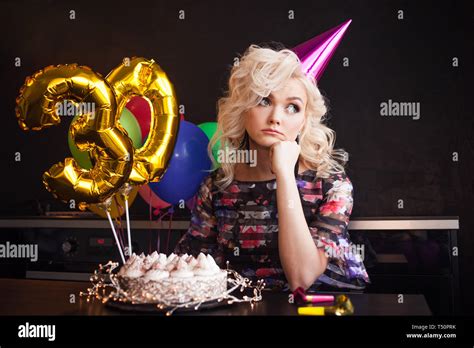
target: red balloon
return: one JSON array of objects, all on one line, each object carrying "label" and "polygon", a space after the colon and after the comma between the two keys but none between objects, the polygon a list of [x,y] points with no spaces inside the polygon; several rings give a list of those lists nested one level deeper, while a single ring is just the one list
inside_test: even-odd
[{"label": "red balloon", "polygon": [[151,108],[148,101],[144,98],[137,96],[133,96],[130,100],[126,105],[126,108],[134,115],[138,122],[141,130],[142,137],[142,141],[144,141],[148,135],[150,130],[151,122]]},{"label": "red balloon", "polygon": [[163,200],[154,193],[148,185],[149,184],[146,184],[141,187],[139,191],[140,196],[150,205],[155,209],[153,213],[155,214],[153,215],[158,215],[159,210],[167,207],[171,206],[171,204]]}]

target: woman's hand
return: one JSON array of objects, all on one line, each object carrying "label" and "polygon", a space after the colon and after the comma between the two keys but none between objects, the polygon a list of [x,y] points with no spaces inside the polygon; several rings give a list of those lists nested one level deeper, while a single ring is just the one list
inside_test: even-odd
[{"label": "woman's hand", "polygon": [[294,168],[297,161],[299,157],[300,151],[300,145],[295,142],[297,141],[281,141],[273,144],[270,149],[271,170],[277,177],[281,175],[294,175]]}]

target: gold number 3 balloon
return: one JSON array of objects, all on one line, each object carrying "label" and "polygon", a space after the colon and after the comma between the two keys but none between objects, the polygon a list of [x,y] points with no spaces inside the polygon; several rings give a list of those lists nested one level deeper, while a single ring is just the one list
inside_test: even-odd
[{"label": "gold number 3 balloon", "polygon": [[[80,150],[89,152],[94,161],[94,166],[89,170],[81,168],[73,158],[67,158],[62,162],[56,164],[43,174],[43,181],[47,189],[56,197],[65,201],[73,199],[80,203],[90,204],[103,202],[119,190],[125,183],[138,184],[159,180],[163,175],[173,150],[179,126],[179,118],[177,112],[177,104],[173,87],[166,75],[154,61],[141,58],[132,58],[128,64],[121,64],[104,79],[100,74],[93,72],[90,68],[76,64],[51,66],[37,72],[26,79],[17,98],[16,114],[20,127],[24,130],[38,130],[59,124],[63,114],[59,114],[58,105],[63,105],[65,100],[71,101],[74,106],[87,110],[70,127],[72,137]],[[147,141],[141,148],[134,151],[131,140],[118,121],[123,108],[131,96],[141,96],[149,101],[152,111],[151,126]]]}]

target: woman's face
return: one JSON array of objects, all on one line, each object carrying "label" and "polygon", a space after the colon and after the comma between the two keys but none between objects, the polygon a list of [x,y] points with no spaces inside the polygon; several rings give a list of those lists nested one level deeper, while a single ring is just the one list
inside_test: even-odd
[{"label": "woman's face", "polygon": [[[289,79],[285,85],[280,89],[272,92],[269,96],[263,99],[260,104],[248,110],[245,116],[245,127],[251,139],[257,146],[268,148],[278,141],[294,141],[303,127],[305,120],[305,112],[307,100],[306,92],[301,82],[295,79]],[[272,129],[277,132],[264,131],[267,129]]]}]

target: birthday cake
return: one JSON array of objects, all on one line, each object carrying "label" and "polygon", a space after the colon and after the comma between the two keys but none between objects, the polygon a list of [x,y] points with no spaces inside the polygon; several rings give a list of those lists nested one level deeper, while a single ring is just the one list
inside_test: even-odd
[{"label": "birthday cake", "polygon": [[179,256],[173,253],[168,256],[155,252],[146,256],[142,253],[141,255],[132,254],[125,264],[120,269],[116,277],[121,288],[133,303],[162,303],[167,305],[184,303],[194,301],[204,301],[222,296],[227,290],[227,271],[220,268],[211,255],[199,254],[197,258],[187,254]]}]

